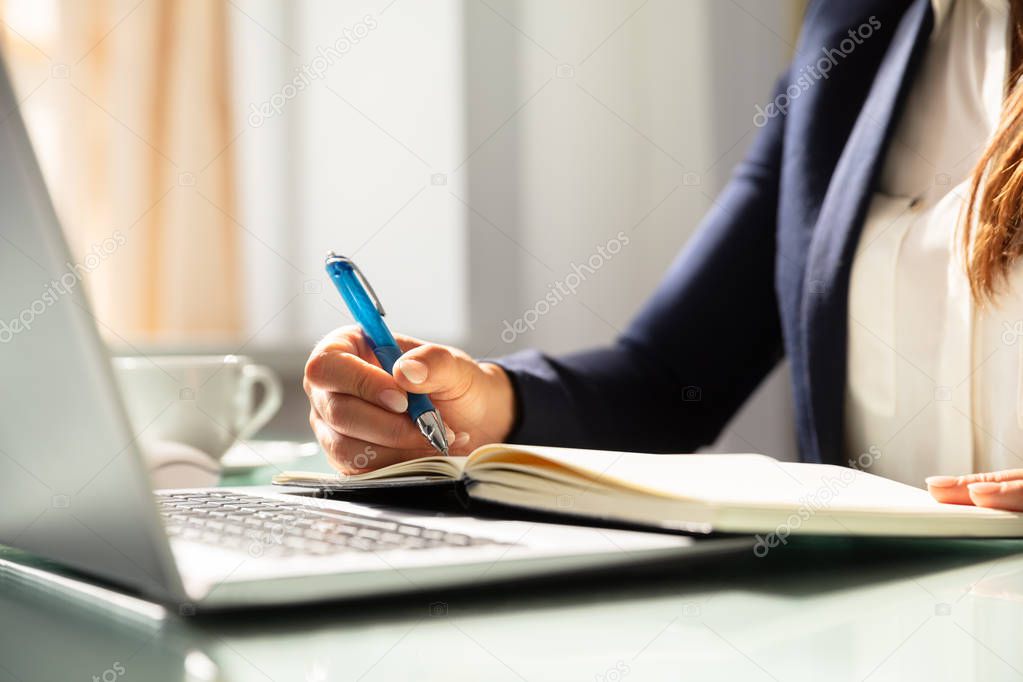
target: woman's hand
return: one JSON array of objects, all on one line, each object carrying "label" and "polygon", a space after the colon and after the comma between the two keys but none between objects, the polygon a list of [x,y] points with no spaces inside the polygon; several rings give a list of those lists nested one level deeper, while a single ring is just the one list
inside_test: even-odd
[{"label": "woman's hand", "polygon": [[502,368],[490,363],[478,363],[463,351],[399,335],[395,337],[404,354],[395,364],[393,377],[381,368],[359,328],[353,326],[337,329],[322,340],[313,351],[305,367],[304,387],[311,403],[310,422],[317,439],[335,468],[344,473],[354,473],[379,468],[399,461],[436,454],[407,414],[407,393],[429,393],[447,428],[452,454],[466,454],[481,444],[504,440],[514,422],[514,397],[511,382]]},{"label": "woman's hand", "polygon": [[969,505],[1014,511],[1023,511],[1023,469],[1015,469],[995,472],[966,475],[957,477],[951,476],[931,476],[926,479],[929,492],[938,502]]}]

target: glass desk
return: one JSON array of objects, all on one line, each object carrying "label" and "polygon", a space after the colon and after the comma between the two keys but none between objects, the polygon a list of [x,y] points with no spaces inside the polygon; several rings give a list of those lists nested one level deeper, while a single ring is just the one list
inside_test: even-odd
[{"label": "glass desk", "polygon": [[[683,562],[469,590],[447,590],[386,599],[203,616],[167,612],[158,620],[81,605],[60,594],[4,577],[0,581],[0,681],[101,680],[238,680],[251,681],[402,680],[575,680],[619,682],[623,680],[1017,680],[1023,678],[1023,541],[879,541],[832,539],[794,539],[760,559],[749,551]],[[262,483],[269,472],[255,472],[246,479]]]}]

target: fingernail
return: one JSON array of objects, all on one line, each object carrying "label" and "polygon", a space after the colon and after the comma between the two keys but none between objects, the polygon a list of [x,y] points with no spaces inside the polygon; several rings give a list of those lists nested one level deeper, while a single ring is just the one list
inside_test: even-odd
[{"label": "fingernail", "polygon": [[930,476],[925,479],[926,484],[931,487],[938,487],[940,488],[956,486],[958,481],[957,477],[949,476]]},{"label": "fingernail", "polygon": [[428,369],[425,364],[417,360],[411,359],[403,359],[398,361],[399,369],[410,382],[416,384],[422,383],[426,380],[428,373]]},{"label": "fingernail", "polygon": [[449,446],[454,446],[456,439],[456,435],[452,429],[448,427],[445,427],[445,436]]},{"label": "fingernail", "polygon": [[454,438],[453,445],[456,446],[463,446],[468,443],[470,438],[470,434],[466,432],[461,432]]},{"label": "fingernail", "polygon": [[990,494],[998,492],[1001,488],[1000,483],[986,482],[978,482],[967,485],[971,494]]},{"label": "fingernail", "polygon": [[403,393],[393,389],[386,389],[380,393],[379,398],[380,402],[388,409],[397,413],[404,413],[408,407],[408,402],[407,398]]}]

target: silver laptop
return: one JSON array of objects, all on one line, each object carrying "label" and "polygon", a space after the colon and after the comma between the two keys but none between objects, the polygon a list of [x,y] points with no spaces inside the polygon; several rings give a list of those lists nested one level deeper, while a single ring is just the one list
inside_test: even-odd
[{"label": "silver laptop", "polygon": [[[153,491],[113,375],[111,364],[60,228],[23,123],[9,77],[0,62],[0,383],[0,543],[44,557],[149,600],[199,609],[302,602],[470,584],[735,547],[731,541],[698,541],[685,537],[561,525],[434,515],[297,495],[265,488],[169,490]],[[49,573],[3,560],[2,568],[46,581]],[[67,579],[54,575],[54,583],[65,584]]]}]

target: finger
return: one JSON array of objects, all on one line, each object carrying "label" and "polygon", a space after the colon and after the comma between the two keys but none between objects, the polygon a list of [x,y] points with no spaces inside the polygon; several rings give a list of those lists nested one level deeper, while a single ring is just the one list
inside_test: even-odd
[{"label": "finger", "polygon": [[969,496],[969,491],[965,484],[961,485],[955,482],[958,477],[953,477],[942,476],[938,477],[930,477],[926,479],[928,490],[932,497],[939,502],[949,504],[972,505],[973,503]]},{"label": "finger", "polygon": [[328,350],[353,353],[368,360],[372,354],[359,325],[347,325],[336,329],[324,336],[316,345],[312,351],[312,355]]},{"label": "finger", "polygon": [[411,392],[432,394],[439,400],[454,400],[463,396],[471,387],[477,366],[474,360],[463,352],[449,347],[433,344],[424,344],[410,350],[401,356],[394,366],[394,377],[399,387]]},{"label": "finger", "polygon": [[[449,433],[449,449],[451,454],[455,456],[464,456],[470,454],[472,450],[469,446],[471,438],[469,433],[465,432],[461,432],[452,437]],[[450,432],[450,428],[447,430]]]},{"label": "finger", "polygon": [[423,444],[423,436],[406,414],[398,414],[369,403],[354,396],[315,389],[311,395],[310,399],[320,417],[337,433],[385,446],[400,449],[414,449],[421,448]]},{"label": "finger", "polygon": [[[305,373],[305,385],[307,394],[312,399],[317,390],[331,393],[352,395],[395,413],[404,413],[408,408],[407,396],[391,375],[382,369],[349,352],[338,352],[330,350],[325,350],[313,355],[306,364]],[[321,416],[328,416],[320,409]],[[317,407],[323,407],[322,401]]]},{"label": "finger", "polygon": [[[353,353],[370,362],[377,362],[376,357],[365,334],[358,325],[350,325],[337,329],[326,336],[317,346],[317,350],[334,350]],[[397,333],[394,337],[400,349],[403,353],[426,343],[419,339]]]},{"label": "finger", "polygon": [[401,351],[405,353],[417,347],[428,344],[426,342],[417,338],[400,334],[394,334],[394,337]]},{"label": "finger", "polygon": [[969,484],[968,488],[970,498],[976,506],[1013,511],[1023,511],[1023,480],[1010,480],[1003,482],[977,482]]},{"label": "finger", "polygon": [[373,356],[363,336],[361,329],[354,325],[349,325],[334,330],[322,338],[312,350],[305,366],[303,380],[303,386],[307,394],[310,392],[310,367],[315,374],[323,369],[320,365],[329,362],[329,358],[337,354],[348,353],[361,358],[372,364]]},{"label": "finger", "polygon": [[970,495],[968,487],[971,483],[990,482],[998,483],[1006,481],[1023,480],[1023,469],[1012,469],[993,472],[989,472],[959,476],[933,476],[926,479],[929,492],[939,502],[970,505],[974,503]]},{"label": "finger", "polygon": [[[317,343],[313,353],[325,350],[334,350],[354,353],[369,361],[375,357],[365,335],[359,325],[348,325],[337,328],[326,335]],[[395,334],[394,337],[401,351],[406,352],[411,349],[424,344],[422,340],[402,334]]]},{"label": "finger", "polygon": [[321,419],[314,419],[313,430],[331,465],[338,471],[348,474],[362,473],[403,461],[437,454],[422,441],[424,447],[419,449],[405,450],[390,448],[340,434],[335,431]]}]

